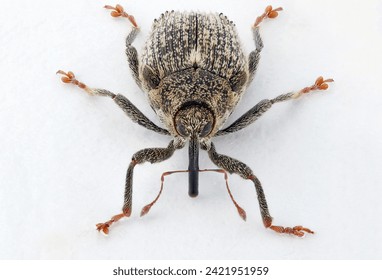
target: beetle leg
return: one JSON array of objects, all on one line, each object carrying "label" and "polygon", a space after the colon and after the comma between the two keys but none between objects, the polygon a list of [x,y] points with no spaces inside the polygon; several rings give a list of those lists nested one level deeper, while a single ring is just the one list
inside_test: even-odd
[{"label": "beetle leg", "polygon": [[130,216],[130,214],[128,215],[124,214],[126,213],[122,213],[114,216],[108,221],[103,223],[100,223],[96,224],[96,229],[101,232],[108,236],[109,231],[109,227],[115,222],[116,222],[121,219],[121,218]]},{"label": "beetle leg", "polygon": [[306,87],[300,90],[295,92],[291,92],[286,94],[280,95],[275,98],[274,98],[269,101],[273,104],[279,102],[286,101],[292,99],[296,99],[300,97],[305,94],[318,90],[327,90],[329,87],[328,83],[333,82],[335,81],[332,79],[325,79],[321,76],[316,79],[316,80],[314,84],[308,87]]},{"label": "beetle leg", "polygon": [[283,233],[295,235],[299,237],[303,237],[305,235],[305,231],[307,233],[313,234],[315,233],[311,230],[307,228],[305,228],[301,226],[296,226],[292,228],[291,227],[287,227],[277,226],[271,225],[269,228],[277,232],[278,233]]},{"label": "beetle leg", "polygon": [[282,9],[281,7],[274,9],[273,10],[272,6],[268,6],[263,14],[257,18],[255,23],[253,26],[253,35],[255,43],[256,49],[249,54],[248,62],[249,78],[249,83],[253,78],[257,69],[260,58],[260,54],[263,47],[263,44],[262,39],[260,35],[259,28],[260,23],[266,18],[273,18],[277,17],[279,11],[283,10]]},{"label": "beetle leg", "polygon": [[308,229],[301,226],[297,226],[292,228],[288,227],[284,227],[272,225],[272,218],[270,215],[264,192],[260,182],[257,177],[253,174],[252,170],[245,164],[237,160],[232,158],[225,155],[218,154],[213,143],[212,142],[210,148],[207,153],[214,164],[230,173],[235,173],[245,179],[251,180],[253,182],[256,189],[258,199],[262,218],[264,226],[273,230],[279,233],[283,233],[295,235],[300,237],[304,236],[304,232],[313,234],[314,232]]},{"label": "beetle leg", "polygon": [[110,13],[112,17],[124,17],[128,19],[133,26],[134,28],[138,28],[138,26],[135,20],[134,16],[130,15],[125,12],[123,7],[120,5],[118,4],[114,7],[109,5],[105,5],[104,8],[112,10]]},{"label": "beetle leg", "polygon": [[249,83],[252,81],[257,69],[259,61],[260,61],[260,54],[262,50],[263,46],[263,43],[259,32],[259,28],[257,27],[253,29],[253,35],[256,47],[256,49],[249,54],[248,63],[249,79]]},{"label": "beetle leg", "polygon": [[98,231],[102,231],[103,233],[108,234],[110,225],[124,217],[128,217],[131,215],[132,207],[132,198],[133,176],[133,172],[134,168],[137,164],[141,164],[145,162],[155,163],[163,161],[171,157],[176,149],[179,148],[174,146],[174,141],[171,141],[167,148],[150,148],[144,149],[139,151],[133,155],[132,160],[129,166],[127,171],[125,188],[124,201],[122,213],[114,216],[108,221],[104,223],[100,223],[96,225]]},{"label": "beetle leg", "polygon": [[268,18],[272,19],[277,17],[278,16],[278,12],[284,10],[280,7],[275,9],[272,9],[274,8],[270,5],[266,7],[263,14],[257,18],[254,24],[254,28],[258,27],[263,20],[267,18]]},{"label": "beetle leg", "polygon": [[136,49],[132,44],[139,30],[140,29],[134,28],[130,31],[130,32],[126,38],[126,53],[129,66],[133,76],[137,84],[140,88],[142,83],[139,77],[139,66],[138,53]]},{"label": "beetle leg", "polygon": [[61,70],[59,70],[55,73],[63,75],[61,78],[62,82],[66,83],[70,83],[75,85],[84,90],[89,94],[91,95],[108,96],[114,99],[116,96],[115,94],[107,90],[91,88],[76,79],[74,73],[71,71],[65,72]]},{"label": "beetle leg", "polygon": [[327,79],[325,80],[321,77],[317,77],[315,84],[309,87],[306,87],[296,92],[292,92],[285,94],[280,95],[270,100],[266,99],[261,101],[252,108],[245,113],[229,126],[226,128],[218,131],[215,136],[219,136],[228,134],[234,132],[238,131],[248,126],[254,122],[263,114],[271,108],[273,104],[297,98],[312,91],[319,90],[325,90],[329,88],[327,83],[335,81],[332,79]]},{"label": "beetle leg", "polygon": [[61,80],[65,83],[71,83],[79,87],[84,90],[91,95],[107,96],[112,98],[117,105],[124,111],[131,120],[148,129],[164,135],[171,135],[166,129],[161,128],[156,125],[149,119],[136,107],[125,97],[123,95],[117,94],[117,95],[107,90],[103,89],[91,88],[87,86],[83,83],[78,81],[75,77],[74,73],[70,71],[66,73],[60,69],[57,73],[62,75]]},{"label": "beetle leg", "polygon": [[139,31],[139,28],[133,16],[126,13],[121,5],[117,4],[116,7],[111,6],[107,5],[103,7],[111,10],[111,16],[116,17],[124,17],[129,20],[133,27],[129,33],[126,38],[126,53],[129,66],[132,72],[134,78],[138,86],[141,88],[141,81],[139,77],[139,66],[138,53],[135,47],[132,46],[132,44]]},{"label": "beetle leg", "polygon": [[71,71],[65,72],[61,70],[59,70],[55,73],[62,75],[61,80],[61,81],[65,83],[69,83],[73,84],[86,91],[87,93],[92,94],[93,94],[92,89],[88,87],[83,83],[77,80],[75,77],[74,73]]},{"label": "beetle leg", "polygon": [[297,92],[294,93],[291,97],[295,99],[299,97],[304,94],[306,94],[312,91],[319,90],[324,90],[328,89],[329,85],[326,83],[333,82],[335,81],[332,79],[325,79],[325,81],[321,75],[320,77],[318,77],[313,85],[309,87],[306,87]]},{"label": "beetle leg", "polygon": [[155,124],[147,117],[128,99],[125,96],[118,94],[113,99],[116,104],[122,109],[131,120],[148,129],[163,135],[169,135],[171,134],[167,130],[160,127]]}]

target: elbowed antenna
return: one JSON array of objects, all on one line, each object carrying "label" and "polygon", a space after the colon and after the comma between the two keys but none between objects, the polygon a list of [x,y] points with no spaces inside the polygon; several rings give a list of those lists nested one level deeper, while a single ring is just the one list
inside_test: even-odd
[{"label": "elbowed antenna", "polygon": [[189,168],[188,166],[189,174],[189,195],[190,197],[194,197],[198,196],[198,188],[199,168],[198,159],[199,153],[199,145],[198,140],[196,135],[192,135],[190,138],[189,143]]}]

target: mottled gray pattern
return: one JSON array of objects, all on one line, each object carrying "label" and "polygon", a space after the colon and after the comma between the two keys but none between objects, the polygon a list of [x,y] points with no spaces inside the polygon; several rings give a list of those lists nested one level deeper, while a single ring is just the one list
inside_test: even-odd
[{"label": "mottled gray pattern", "polygon": [[225,135],[230,133],[235,132],[244,128],[251,124],[255,121],[265,112],[272,106],[272,102],[266,99],[260,102],[252,108],[249,110],[228,127],[222,130],[219,130],[216,135],[217,136]]},{"label": "mottled gray pattern", "polygon": [[204,104],[213,112],[215,119],[214,126],[206,141],[214,135],[224,123],[239,101],[247,85],[249,74],[247,59],[244,55],[233,23],[228,20],[225,15],[214,13],[207,14],[199,13],[183,13],[171,11],[164,14],[154,22],[152,30],[144,48],[139,68],[141,84],[147,93],[152,107],[168,130],[174,136],[178,135],[174,125],[175,115],[183,104],[190,101],[196,101]]},{"label": "mottled gray pattern", "polygon": [[136,49],[131,45],[137,35],[139,31],[139,29],[135,28],[133,28],[130,32],[126,38],[126,53],[128,61],[129,66],[134,79],[139,87],[142,88],[140,79],[139,78],[139,62],[138,53]]},{"label": "mottled gray pattern", "polygon": [[246,70],[247,61],[242,51],[237,35],[234,24],[228,20],[225,15],[214,13],[208,14],[189,12],[191,13],[184,13],[171,11],[165,13],[153,23],[152,31],[144,49],[142,56],[142,68],[146,65],[153,69],[154,73],[161,79],[176,72],[196,66],[228,80],[236,74]]},{"label": "mottled gray pattern", "polygon": [[132,160],[128,168],[126,178],[124,199],[123,212],[126,213],[131,213],[132,209],[132,202],[133,180],[133,174],[134,168],[137,164],[141,164],[145,162],[155,163],[163,161],[171,157],[176,149],[179,148],[174,145],[173,139],[169,144],[167,148],[148,148],[141,150],[137,152],[133,155]]},{"label": "mottled gray pattern", "polygon": [[239,99],[239,95],[232,91],[229,84],[225,79],[215,76],[209,72],[201,69],[190,68],[181,72],[178,72],[166,77],[162,80],[160,88],[150,91],[150,97],[151,105],[157,113],[166,127],[173,136],[177,136],[178,134],[175,128],[175,116],[184,104],[191,101],[205,104],[215,117],[215,125],[213,130],[209,137],[212,137],[232,111]]},{"label": "mottled gray pattern", "polygon": [[289,93],[280,95],[273,99],[269,100],[265,99],[261,101],[241,116],[236,121],[226,128],[218,131],[215,135],[216,136],[226,135],[227,134],[238,131],[248,126],[254,122],[263,114],[268,110],[269,110],[274,103],[281,102],[289,100],[293,98],[295,93],[291,92]]},{"label": "mottled gray pattern", "polygon": [[260,182],[257,177],[253,174],[252,170],[245,164],[235,159],[228,156],[217,153],[215,147],[212,142],[209,151],[208,149],[208,154],[212,162],[220,168],[224,169],[230,173],[234,173],[242,177],[242,178],[251,180],[254,184],[256,189],[259,203],[260,211],[264,224],[268,221],[272,220],[271,216],[270,216],[266,200],[264,192]]},{"label": "mottled gray pattern", "polygon": [[253,177],[249,179],[252,180],[255,186],[257,194],[259,205],[261,215],[263,222],[265,226],[270,226],[273,218],[270,215],[267,203],[263,189],[261,184],[258,178],[254,175],[253,176]]},{"label": "mottled gray pattern", "polygon": [[256,47],[256,49],[250,53],[248,61],[249,77],[249,81],[250,83],[253,79],[257,69],[258,63],[260,59],[260,54],[263,47],[263,43],[259,32],[259,27],[255,27],[254,29],[253,27],[253,35]]},{"label": "mottled gray pattern", "polygon": [[169,132],[166,130],[157,126],[151,121],[132,104],[127,98],[122,95],[118,94],[113,98],[115,103],[129,116],[132,121],[137,123],[143,126],[148,129],[164,135],[169,135]]},{"label": "mottled gray pattern", "polygon": [[172,140],[169,144],[167,148],[149,148],[143,149],[137,152],[133,155],[132,160],[139,164],[146,162],[155,163],[160,162],[167,159],[172,156],[175,150],[174,141]]},{"label": "mottled gray pattern", "polygon": [[293,98],[294,98],[294,94],[296,93],[293,92],[288,92],[290,93],[280,95],[275,98],[271,99],[272,104],[279,102],[287,101]]}]

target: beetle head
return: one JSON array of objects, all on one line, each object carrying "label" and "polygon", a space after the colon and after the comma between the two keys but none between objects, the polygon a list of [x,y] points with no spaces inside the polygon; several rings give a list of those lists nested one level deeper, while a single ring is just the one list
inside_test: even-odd
[{"label": "beetle head", "polygon": [[182,137],[186,138],[191,137],[204,138],[210,135],[214,128],[215,122],[215,118],[213,113],[206,104],[193,101],[191,102],[186,102],[178,111],[175,116],[174,121],[174,126],[178,134]]}]

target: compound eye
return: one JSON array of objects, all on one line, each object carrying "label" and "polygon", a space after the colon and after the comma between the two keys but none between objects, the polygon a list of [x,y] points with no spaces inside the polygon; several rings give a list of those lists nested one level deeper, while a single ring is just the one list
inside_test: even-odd
[{"label": "compound eye", "polygon": [[181,136],[186,137],[188,136],[188,133],[185,127],[182,123],[177,123],[176,129],[177,131]]},{"label": "compound eye", "polygon": [[206,137],[209,133],[210,135],[210,133],[212,129],[212,122],[208,122],[203,128],[201,131],[200,135],[198,136],[202,137]]},{"label": "compound eye", "polygon": [[143,78],[147,83],[151,90],[152,89],[157,89],[160,83],[160,79],[159,78],[153,71],[150,67],[146,66],[145,66],[143,70]]}]

